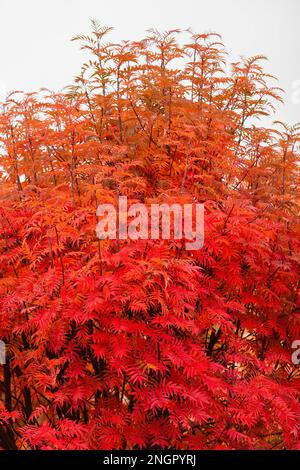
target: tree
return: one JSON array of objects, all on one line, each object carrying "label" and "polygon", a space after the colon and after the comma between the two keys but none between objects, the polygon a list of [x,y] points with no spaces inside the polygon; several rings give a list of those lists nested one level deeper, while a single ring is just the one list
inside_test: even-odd
[{"label": "tree", "polygon": [[[270,129],[262,126],[258,117],[270,115],[281,91],[269,84],[274,79],[264,73],[259,56],[233,64],[231,72],[225,72],[225,50],[218,34],[190,34],[187,45],[179,44],[181,30],[163,32],[152,30],[139,42],[126,41],[119,44],[104,42],[111,29],[92,22],[92,34],[75,37],[92,55],[73,84],[61,94],[43,90],[38,94],[13,93],[2,106],[0,121],[1,158],[0,261],[0,339],[7,343],[7,363],[0,367],[0,446],[4,449],[131,449],[143,448],[212,449],[299,449],[299,368],[291,362],[292,342],[300,337],[299,314],[299,127],[276,123]],[[119,195],[127,195],[129,202],[177,202],[196,201],[205,203],[205,246],[196,252],[186,250],[181,240],[98,240],[96,234],[96,209],[99,203],[114,203]]]}]

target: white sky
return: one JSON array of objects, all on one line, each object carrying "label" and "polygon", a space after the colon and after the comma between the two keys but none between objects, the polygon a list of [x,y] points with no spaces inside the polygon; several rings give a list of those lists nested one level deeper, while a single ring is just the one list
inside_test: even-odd
[{"label": "white sky", "polygon": [[72,35],[89,33],[89,19],[96,18],[103,24],[116,28],[111,35],[112,42],[124,39],[141,39],[147,28],[154,27],[161,30],[190,27],[196,32],[215,31],[221,34],[230,58],[235,61],[240,55],[250,56],[260,54],[268,56],[267,71],[279,77],[279,85],[286,90],[285,105],[278,107],[277,117],[291,124],[300,120],[300,0],[109,0],[0,0],[0,89],[8,91],[16,90],[33,91],[43,87],[58,90],[71,83],[74,76],[78,74],[83,60],[83,53],[78,50],[79,44],[70,42]]}]

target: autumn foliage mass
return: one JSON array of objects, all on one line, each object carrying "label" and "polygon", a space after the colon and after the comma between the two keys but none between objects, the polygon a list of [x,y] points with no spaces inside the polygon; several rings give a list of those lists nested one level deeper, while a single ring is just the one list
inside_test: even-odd
[{"label": "autumn foliage mass", "polygon": [[[292,342],[300,338],[299,266],[299,155],[300,127],[290,127],[280,122],[264,125],[283,94],[273,77],[263,72],[263,57],[255,56],[229,65],[221,38],[216,34],[198,34],[176,30],[161,33],[151,29],[141,41],[110,42],[110,30],[93,21],[90,35],[73,38],[85,51],[87,60],[73,85],[56,94],[47,90],[29,94],[14,92],[2,103],[0,117],[1,164],[0,181],[0,338],[6,345],[6,363],[0,366],[0,449],[299,449],[300,417],[300,366],[292,362]],[[182,240],[99,240],[96,235],[96,207],[101,203],[114,203],[120,195],[126,195],[131,203],[176,202],[196,201],[205,204],[205,241],[202,249],[188,252]]]}]

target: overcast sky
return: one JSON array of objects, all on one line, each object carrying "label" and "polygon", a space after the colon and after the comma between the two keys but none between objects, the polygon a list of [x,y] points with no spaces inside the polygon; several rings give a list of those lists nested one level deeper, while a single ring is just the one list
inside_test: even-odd
[{"label": "overcast sky", "polygon": [[0,88],[7,91],[16,90],[33,91],[45,86],[56,91],[71,83],[74,76],[79,72],[84,54],[78,50],[78,44],[70,42],[70,38],[76,34],[89,33],[89,19],[95,18],[115,29],[111,36],[112,41],[141,38],[147,28],[153,27],[164,30],[176,27],[184,29],[190,27],[196,32],[215,31],[221,34],[230,58],[235,61],[240,55],[249,56],[260,54],[268,56],[269,60],[267,70],[279,78],[279,85],[286,90],[285,105],[280,105],[276,117],[291,123],[300,121],[300,0],[109,0],[0,0],[0,62],[1,66],[0,79]]}]

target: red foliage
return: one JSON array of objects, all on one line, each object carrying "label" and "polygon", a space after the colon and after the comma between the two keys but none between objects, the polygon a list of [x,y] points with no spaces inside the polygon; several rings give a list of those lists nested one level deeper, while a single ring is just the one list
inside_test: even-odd
[{"label": "red foliage", "polygon": [[[0,446],[5,449],[108,449],[165,448],[196,449],[299,449],[299,368],[291,362],[292,341],[300,337],[299,282],[299,128],[275,124],[271,130],[257,125],[255,118],[269,114],[280,91],[269,85],[260,65],[261,56],[234,64],[230,75],[223,72],[224,52],[218,35],[191,35],[189,44],[183,47],[177,43],[178,30],[160,34],[155,31],[138,43],[109,44],[102,40],[108,31],[94,23],[91,36],[77,37],[93,56],[67,93],[12,94],[3,105],[0,117],[1,158],[0,261],[0,338],[7,343],[7,363],[1,367]],[[130,202],[205,201],[205,242],[202,250],[188,252],[179,240],[99,241],[95,234],[97,204],[115,202],[118,195],[126,195]]]}]

